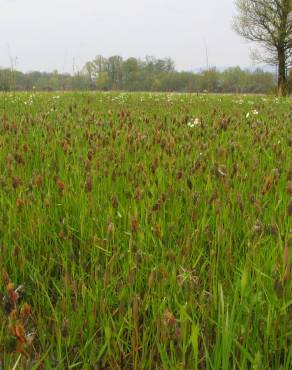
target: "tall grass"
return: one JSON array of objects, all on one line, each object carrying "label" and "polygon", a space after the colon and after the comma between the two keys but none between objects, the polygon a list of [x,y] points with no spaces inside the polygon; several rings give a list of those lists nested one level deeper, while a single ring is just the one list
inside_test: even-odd
[{"label": "tall grass", "polygon": [[2,368],[51,369],[291,369],[292,363],[291,278],[290,274],[292,225],[291,221],[292,171],[292,147],[291,100],[257,97],[191,95],[89,93],[43,94],[1,95],[1,98],[0,144],[0,292],[3,308],[0,312],[0,363]]}]

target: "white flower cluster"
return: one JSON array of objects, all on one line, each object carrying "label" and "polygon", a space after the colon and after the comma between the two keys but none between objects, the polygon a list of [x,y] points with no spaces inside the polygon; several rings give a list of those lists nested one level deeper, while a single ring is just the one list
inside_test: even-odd
[{"label": "white flower cluster", "polygon": [[25,102],[24,100],[24,105],[29,105],[30,107],[33,103],[34,97],[34,95],[29,95],[27,100]]},{"label": "white flower cluster", "polygon": [[[117,95],[110,98],[112,99],[109,100],[113,101],[116,101],[119,105],[123,105],[127,100],[127,95],[125,93],[121,93]],[[143,99],[144,101],[144,98],[141,97],[141,102],[142,100]]]},{"label": "white flower cluster", "polygon": [[251,114],[256,116],[257,115],[260,113],[256,110],[251,111],[253,112],[249,112],[246,114],[246,118],[249,118]]},{"label": "white flower cluster", "polygon": [[201,120],[200,122],[199,118],[191,118],[189,122],[187,123],[188,127],[192,128],[196,126],[200,126],[201,124]]}]

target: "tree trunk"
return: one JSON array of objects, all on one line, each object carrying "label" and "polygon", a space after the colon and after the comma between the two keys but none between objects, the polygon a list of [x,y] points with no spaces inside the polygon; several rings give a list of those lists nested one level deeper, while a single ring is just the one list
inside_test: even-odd
[{"label": "tree trunk", "polygon": [[286,57],[284,48],[279,48],[278,51],[278,95],[281,96],[285,95],[286,91]]}]

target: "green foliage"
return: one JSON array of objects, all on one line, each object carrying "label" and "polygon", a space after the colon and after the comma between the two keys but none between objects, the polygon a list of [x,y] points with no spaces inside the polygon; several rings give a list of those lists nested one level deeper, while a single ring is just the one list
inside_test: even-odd
[{"label": "green foliage", "polygon": [[292,369],[291,329],[291,286],[292,174],[291,161],[292,149],[291,102],[270,97],[178,94],[88,93],[59,93],[6,93],[0,95],[0,293],[3,308],[0,312],[0,367],[4,369],[113,369]]},{"label": "green foliage", "polygon": [[148,57],[144,60],[129,58],[125,60],[119,56],[113,56],[107,59],[99,55],[92,61],[86,63],[82,70],[74,75],[60,74],[56,71],[49,73],[32,72],[24,74],[18,71],[0,70],[0,91],[35,90],[39,91],[88,90],[108,91],[112,90],[135,91],[186,92],[197,92],[256,93],[268,93],[274,88],[275,84],[273,75],[259,69],[253,72],[246,70],[242,70],[238,67],[230,68],[220,72],[214,68],[197,73],[189,72],[179,72],[175,70],[173,61],[169,59],[157,59],[153,57]]}]

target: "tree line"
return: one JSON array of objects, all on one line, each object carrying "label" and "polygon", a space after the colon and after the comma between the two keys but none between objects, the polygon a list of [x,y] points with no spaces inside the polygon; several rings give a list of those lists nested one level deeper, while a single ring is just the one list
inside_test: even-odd
[{"label": "tree line", "polygon": [[170,58],[160,59],[152,57],[147,57],[143,60],[132,57],[124,60],[121,56],[112,56],[108,58],[99,55],[94,60],[87,62],[81,70],[73,75],[56,71],[51,73],[34,71],[26,73],[10,69],[0,69],[0,91],[30,91],[34,90],[41,91],[71,90],[124,91],[150,91],[173,92],[202,92],[225,93],[269,93],[275,89],[275,78],[273,74],[259,69],[253,71],[244,70],[239,67],[233,67],[220,71],[215,68],[209,68],[196,73],[185,71],[177,71],[173,62]]}]

